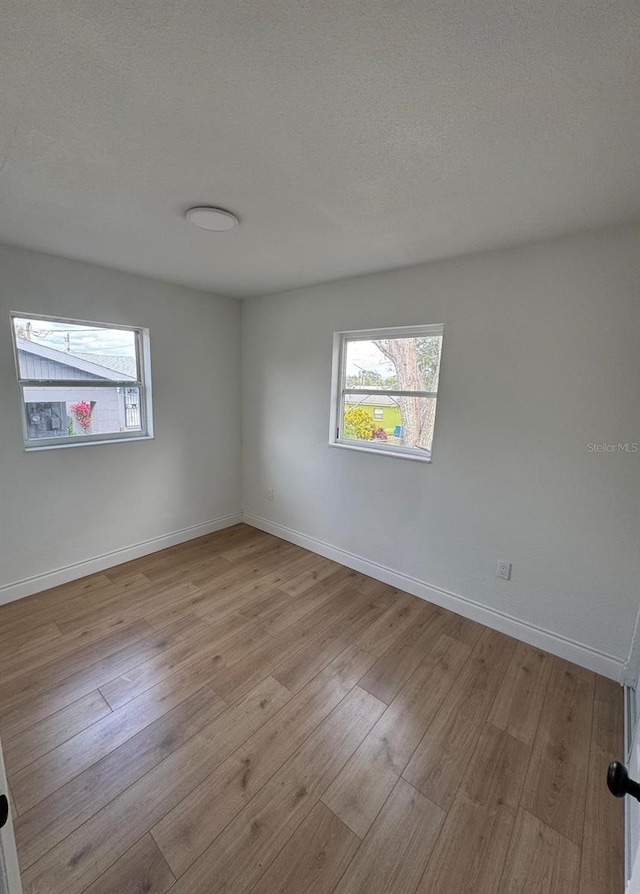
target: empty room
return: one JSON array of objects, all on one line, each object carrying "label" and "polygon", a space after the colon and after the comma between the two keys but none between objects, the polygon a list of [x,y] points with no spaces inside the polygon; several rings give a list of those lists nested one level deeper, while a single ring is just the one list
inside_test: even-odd
[{"label": "empty room", "polygon": [[639,894],[640,885],[640,232],[640,7],[631,0],[360,2],[172,0],[5,0],[0,11],[0,894]]}]

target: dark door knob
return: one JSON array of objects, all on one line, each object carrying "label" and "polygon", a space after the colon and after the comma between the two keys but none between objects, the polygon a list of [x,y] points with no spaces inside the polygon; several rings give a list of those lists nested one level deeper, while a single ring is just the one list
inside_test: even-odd
[{"label": "dark door knob", "polygon": [[628,794],[640,801],[640,785],[629,777],[626,767],[620,762],[614,761],[609,764],[607,779],[607,784],[610,792],[616,797],[621,798]]},{"label": "dark door knob", "polygon": [[9,804],[8,799],[6,795],[0,795],[0,829],[2,829],[6,823],[8,819],[9,813]]}]

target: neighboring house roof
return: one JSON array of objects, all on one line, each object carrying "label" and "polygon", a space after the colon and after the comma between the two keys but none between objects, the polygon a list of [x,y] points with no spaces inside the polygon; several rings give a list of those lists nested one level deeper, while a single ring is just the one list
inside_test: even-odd
[{"label": "neighboring house roof", "polygon": [[77,357],[121,374],[128,378],[129,377],[135,379],[137,371],[135,358],[118,355],[99,355],[91,353],[79,352],[73,352],[72,356]]},{"label": "neighboring house roof", "polygon": [[[87,355],[81,356],[57,350],[25,339],[16,338],[18,350],[90,375],[90,376],[113,381],[135,381],[135,360],[131,361],[133,368],[133,373],[118,369],[109,369],[104,363],[106,356],[98,355]],[[114,358],[118,360],[122,359],[126,360],[130,358]],[[101,363],[95,362],[96,357]]]},{"label": "neighboring house roof", "polygon": [[360,395],[351,393],[345,395],[345,403],[358,405],[393,406],[397,406],[397,402],[391,397],[384,395]]}]

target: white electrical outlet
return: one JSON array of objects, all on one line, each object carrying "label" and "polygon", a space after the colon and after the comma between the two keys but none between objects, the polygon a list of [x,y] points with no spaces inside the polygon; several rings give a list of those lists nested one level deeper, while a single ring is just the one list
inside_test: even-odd
[{"label": "white electrical outlet", "polygon": [[510,580],[511,574],[512,564],[509,562],[501,560],[497,562],[496,572],[496,576],[502,579],[506,580]]},{"label": "white electrical outlet", "polygon": [[274,497],[274,493],[273,489],[268,489],[267,492],[266,497],[267,495],[267,500],[272,501],[273,501]]}]

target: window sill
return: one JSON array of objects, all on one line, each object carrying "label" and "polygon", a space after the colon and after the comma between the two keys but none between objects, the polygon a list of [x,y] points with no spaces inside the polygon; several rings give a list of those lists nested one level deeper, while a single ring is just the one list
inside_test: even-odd
[{"label": "window sill", "polygon": [[348,444],[334,441],[330,441],[329,446],[343,449],[351,451],[363,452],[379,456],[383,456],[423,463],[432,464],[431,452],[425,450],[424,455],[405,452],[391,448],[387,449],[373,448],[358,444]]},{"label": "window sill", "polygon": [[153,440],[154,436],[151,434],[144,435],[90,440],[85,440],[76,442],[50,443],[39,445],[24,445],[24,451],[28,453],[52,450],[110,444],[119,443],[128,443]]}]

